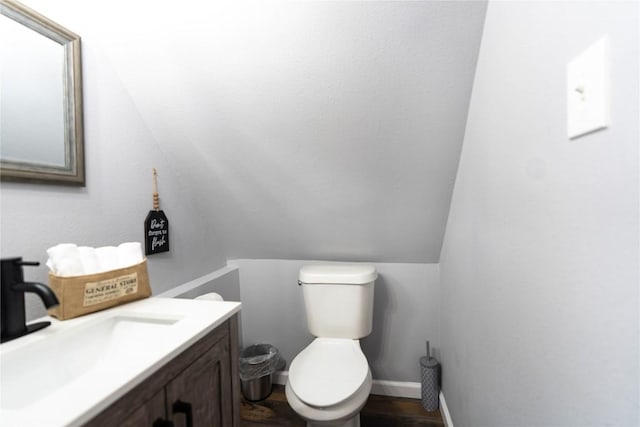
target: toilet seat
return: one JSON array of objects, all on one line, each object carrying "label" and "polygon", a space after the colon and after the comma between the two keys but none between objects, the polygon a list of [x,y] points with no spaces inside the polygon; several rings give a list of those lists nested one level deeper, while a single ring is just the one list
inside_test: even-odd
[{"label": "toilet seat", "polygon": [[299,399],[308,405],[316,407],[327,407],[336,405],[348,399],[360,389],[367,379],[369,372],[368,364],[357,340],[333,338],[317,338],[292,361],[289,370],[289,384],[292,390]]}]

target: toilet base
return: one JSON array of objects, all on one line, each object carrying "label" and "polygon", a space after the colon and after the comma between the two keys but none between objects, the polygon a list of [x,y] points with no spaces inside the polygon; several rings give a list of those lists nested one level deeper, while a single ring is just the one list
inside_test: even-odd
[{"label": "toilet base", "polygon": [[306,427],[360,427],[360,417],[359,413],[353,417],[346,420],[334,421],[307,421]]}]

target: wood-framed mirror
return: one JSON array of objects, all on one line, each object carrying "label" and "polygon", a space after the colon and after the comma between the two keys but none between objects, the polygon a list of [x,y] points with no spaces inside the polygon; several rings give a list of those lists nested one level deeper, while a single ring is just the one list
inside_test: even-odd
[{"label": "wood-framed mirror", "polygon": [[0,178],[4,181],[20,181],[85,186],[85,181],[81,60],[81,49],[79,36],[31,9],[13,0],[0,0],[0,109]]}]

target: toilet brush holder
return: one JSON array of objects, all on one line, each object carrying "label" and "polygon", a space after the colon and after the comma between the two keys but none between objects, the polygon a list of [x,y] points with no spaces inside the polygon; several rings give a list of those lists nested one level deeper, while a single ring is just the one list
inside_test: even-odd
[{"label": "toilet brush holder", "polygon": [[436,359],[430,356],[429,342],[427,341],[426,345],[427,349],[427,355],[420,358],[421,374],[421,403],[424,409],[428,411],[433,411],[437,410],[439,406],[440,378],[440,365]]}]

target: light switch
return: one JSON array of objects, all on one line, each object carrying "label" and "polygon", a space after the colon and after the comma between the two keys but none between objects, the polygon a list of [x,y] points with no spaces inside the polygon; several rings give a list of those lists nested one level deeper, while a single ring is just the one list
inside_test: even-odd
[{"label": "light switch", "polygon": [[607,127],[610,122],[610,85],[608,49],[608,37],[603,37],[567,64],[567,130],[569,138],[574,138]]}]

